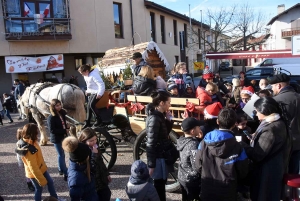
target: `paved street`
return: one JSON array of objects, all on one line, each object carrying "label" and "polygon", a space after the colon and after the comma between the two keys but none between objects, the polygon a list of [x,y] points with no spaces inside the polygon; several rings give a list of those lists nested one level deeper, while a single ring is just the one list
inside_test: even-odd
[{"label": "paved street", "polygon": [[[12,114],[15,122],[11,124],[7,123],[7,118],[3,120],[4,126],[0,127],[0,168],[0,195],[4,197],[4,200],[33,200],[33,193],[28,190],[25,179],[25,173],[23,169],[19,169],[17,164],[16,155],[14,151],[15,147],[16,139],[15,137],[17,128],[22,127],[26,122],[17,120],[17,114]],[[109,187],[112,191],[112,196],[111,200],[118,198],[122,200],[128,200],[124,190],[130,174],[130,168],[133,161],[132,156],[132,149],[123,143],[117,144],[118,156],[115,166],[111,170],[111,175],[113,180]],[[43,155],[47,165],[49,173],[53,179],[58,196],[69,200],[67,184],[63,179],[63,177],[58,174],[56,155],[53,144],[50,144],[42,147]],[[167,196],[168,200],[173,200],[177,201],[181,200],[181,195],[178,191],[177,193],[168,193]],[[48,197],[47,189],[44,189],[43,198]],[[68,162],[68,155],[66,159]]]}]

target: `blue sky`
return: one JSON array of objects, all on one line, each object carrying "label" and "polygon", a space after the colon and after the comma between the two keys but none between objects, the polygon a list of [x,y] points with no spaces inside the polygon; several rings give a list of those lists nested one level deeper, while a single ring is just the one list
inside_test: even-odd
[{"label": "blue sky", "polygon": [[229,7],[233,5],[247,3],[252,6],[256,10],[262,10],[266,17],[266,21],[269,22],[271,18],[277,15],[277,6],[281,4],[285,4],[285,10],[300,2],[297,0],[225,0],[227,1],[221,0],[149,0],[159,4],[163,6],[183,14],[189,15],[189,3],[191,6],[191,17],[196,19],[200,22],[200,10],[202,10],[204,19],[205,12],[208,8],[212,10],[216,10],[220,7]]}]

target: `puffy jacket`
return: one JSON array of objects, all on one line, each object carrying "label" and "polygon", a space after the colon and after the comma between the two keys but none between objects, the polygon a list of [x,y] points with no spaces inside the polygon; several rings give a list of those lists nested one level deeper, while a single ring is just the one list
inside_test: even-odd
[{"label": "puffy jacket", "polygon": [[196,168],[194,167],[195,163],[195,158],[197,151],[197,149],[199,144],[199,140],[197,138],[193,137],[187,137],[181,136],[177,141],[177,149],[180,153],[180,163],[178,171],[178,179],[181,181],[185,182],[189,182],[200,181],[200,174],[196,171],[195,170]]},{"label": "puffy jacket", "polygon": [[154,108],[151,103],[146,108],[148,116],[146,120],[147,143],[146,147],[148,168],[155,168],[156,166],[156,159],[159,158],[163,158],[162,154],[164,149],[164,143],[169,140],[169,134],[172,128],[173,122],[166,120],[164,114],[154,109]]},{"label": "puffy jacket", "polygon": [[6,109],[7,110],[12,111],[12,104],[13,100],[12,100],[11,96],[9,96],[5,98],[3,104],[3,105]]},{"label": "puffy jacket", "polygon": [[139,75],[136,78],[135,76],[134,82],[132,88],[134,94],[143,96],[147,96],[151,94],[152,92],[156,90],[156,81],[151,79],[146,78]]},{"label": "puffy jacket", "polygon": [[68,181],[69,191],[71,199],[71,201],[78,201],[82,200],[91,201],[98,201],[98,196],[96,192],[95,185],[95,183],[93,175],[91,175],[91,182],[88,181],[88,178],[85,172],[87,167],[87,164],[81,164],[73,162],[69,159],[68,177]]},{"label": "puffy jacket", "polygon": [[201,192],[200,197],[202,201],[214,200],[215,201],[236,201],[237,189],[237,185],[238,179],[241,179],[247,176],[248,170],[248,159],[244,149],[236,140],[232,133],[230,131],[214,130],[206,135],[203,140],[200,144],[198,148],[199,149],[196,155],[195,166],[198,172],[201,173]]},{"label": "puffy jacket", "polygon": [[288,118],[289,124],[289,132],[292,136],[293,150],[300,150],[300,115],[299,117],[300,111],[300,95],[295,92],[294,89],[290,86],[286,86],[288,87],[283,88],[277,95],[273,97],[276,101],[282,105],[284,109],[284,116]]},{"label": "puffy jacket", "polygon": [[14,91],[14,94],[15,100],[19,100],[19,96],[20,98],[23,94],[25,90],[25,86],[21,83],[19,83],[16,87]]},{"label": "puffy jacket", "polygon": [[47,171],[47,167],[43,158],[42,152],[40,147],[37,141],[33,141],[29,139],[22,139],[17,142],[17,144],[16,153],[20,155],[24,164],[25,168],[26,177],[28,178],[32,178],[36,179],[40,186],[45,186],[47,183],[47,181],[43,174]]},{"label": "puffy jacket", "polygon": [[212,99],[210,95],[206,92],[204,88],[200,87],[197,87],[196,93],[196,97],[200,100],[200,104],[201,108],[205,108],[208,105],[212,103]]},{"label": "puffy jacket", "polygon": [[[50,114],[47,120],[48,127],[50,132],[50,141],[53,143],[61,143],[65,137],[66,137],[67,133],[66,129],[64,129],[60,118],[59,115],[52,116],[54,115]],[[60,111],[61,115],[65,124],[65,127],[67,127],[65,115],[66,115],[66,112],[63,110]]]},{"label": "puffy jacket", "polygon": [[134,75],[134,77],[138,76],[138,74],[139,74],[142,67],[148,65],[144,59],[142,59],[140,63],[137,65],[136,64],[132,66],[132,71]]},{"label": "puffy jacket", "polygon": [[160,199],[156,190],[154,186],[149,182],[147,182],[143,184],[135,185],[129,182],[128,183],[125,190],[128,196],[130,201],[159,201]]}]

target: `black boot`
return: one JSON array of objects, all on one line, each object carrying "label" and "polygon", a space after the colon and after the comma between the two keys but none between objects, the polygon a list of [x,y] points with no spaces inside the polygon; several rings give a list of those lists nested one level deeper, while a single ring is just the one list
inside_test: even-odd
[{"label": "black boot", "polygon": [[34,191],[35,191],[35,187],[33,185],[31,181],[29,182],[27,182],[28,188],[29,190]]},{"label": "black boot", "polygon": [[91,127],[90,122],[91,121],[86,120],[82,128],[82,130],[88,127]]},{"label": "black boot", "polygon": [[96,127],[101,126],[102,120],[101,122],[101,118],[97,118],[95,124],[94,122],[93,127]]}]

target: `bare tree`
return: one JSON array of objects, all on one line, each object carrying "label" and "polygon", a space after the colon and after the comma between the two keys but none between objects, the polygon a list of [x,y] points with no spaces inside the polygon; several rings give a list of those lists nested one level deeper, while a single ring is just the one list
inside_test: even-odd
[{"label": "bare tree", "polygon": [[[241,5],[237,11],[234,15],[234,21],[233,19],[234,26],[234,30],[232,33],[232,37],[237,39],[237,40],[242,38],[243,42],[243,50],[247,50],[247,42],[250,37],[258,33],[261,33],[263,28],[265,25],[265,17],[262,11],[260,10],[254,10],[254,8],[250,7],[248,3]],[[243,72],[245,69],[245,63],[243,59]]]}]

